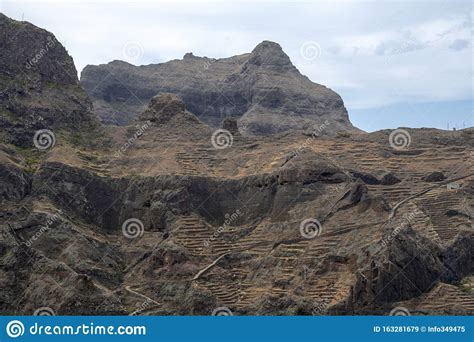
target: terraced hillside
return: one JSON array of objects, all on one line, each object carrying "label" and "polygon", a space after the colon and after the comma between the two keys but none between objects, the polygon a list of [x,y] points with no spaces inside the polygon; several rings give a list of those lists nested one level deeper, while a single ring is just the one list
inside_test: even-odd
[{"label": "terraced hillside", "polygon": [[[217,308],[229,310],[234,314],[389,314],[394,307],[401,306],[413,314],[473,314],[473,296],[471,287],[473,244],[472,208],[474,195],[474,171],[472,166],[473,130],[447,132],[432,130],[409,130],[411,145],[402,149],[391,147],[388,132],[327,137],[297,133],[263,137],[244,137],[237,132],[227,136],[226,147],[216,146],[212,129],[178,113],[167,123],[142,123],[117,129],[105,129],[95,146],[78,145],[65,138],[44,153],[34,153],[35,167],[28,172],[25,152],[4,145],[2,153],[8,174],[15,178],[24,173],[24,180],[3,191],[1,225],[3,232],[1,313],[31,314],[36,307],[48,307],[61,314],[210,314]],[[130,143],[130,138],[147,124],[139,136]]]},{"label": "terraced hillside", "polygon": [[[340,96],[300,74],[277,44],[264,41],[249,54],[213,61],[209,76],[192,81],[195,70],[208,59],[187,55],[184,60],[137,68],[116,61],[107,67],[89,67],[88,90],[94,97],[95,109],[77,79],[72,59],[51,34],[28,23],[14,21],[0,14],[1,39],[0,64],[0,184],[0,314],[5,315],[59,314],[64,315],[348,315],[429,314],[452,315],[474,314],[473,276],[474,130],[470,128],[453,132],[430,129],[396,129],[367,134],[352,127]],[[130,84],[143,90],[139,103],[129,103],[131,116],[121,119],[122,126],[101,126],[95,115],[104,100],[109,105],[102,118],[107,119],[112,106],[127,105],[127,99],[117,95],[116,80],[108,79],[100,88],[95,83],[107,69],[126,77]],[[46,41],[48,48],[26,73],[21,71]],[[165,73],[164,79],[149,77],[153,68]],[[238,107],[227,100],[238,98]],[[137,83],[135,77],[143,77],[146,82]]]}]

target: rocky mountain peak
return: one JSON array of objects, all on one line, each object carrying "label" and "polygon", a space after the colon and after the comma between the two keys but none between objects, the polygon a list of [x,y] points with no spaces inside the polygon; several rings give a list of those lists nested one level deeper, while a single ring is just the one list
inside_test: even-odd
[{"label": "rocky mountain peak", "polygon": [[151,99],[146,110],[141,113],[137,118],[141,121],[148,121],[158,126],[164,126],[172,130],[178,129],[179,130],[187,128],[197,133],[197,131],[206,127],[195,115],[186,110],[184,101],[178,95],[171,93],[165,93],[165,92],[156,95]]},{"label": "rocky mountain peak", "polygon": [[77,73],[73,60],[66,50],[53,34],[24,21],[17,21],[0,14],[0,124],[3,128],[3,141],[25,147],[33,145],[34,132],[40,129],[77,129],[94,126],[98,123],[92,112],[92,104],[86,93],[79,84]]},{"label": "rocky mountain peak", "polygon": [[191,52],[186,53],[183,57],[183,59],[186,59],[195,57],[193,53]]},{"label": "rocky mountain peak", "polygon": [[264,66],[274,68],[279,68],[290,69],[294,67],[290,60],[289,56],[285,53],[279,44],[271,41],[263,41],[256,46],[252,51],[247,63],[259,66]]},{"label": "rocky mountain peak", "polygon": [[[164,63],[139,66],[116,67],[115,62],[103,65],[87,66],[81,74],[81,83],[94,101],[96,111],[105,124],[126,125],[132,122],[143,110],[143,103],[147,103],[157,94],[164,92],[173,93],[181,97],[187,110],[197,116],[201,121],[214,128],[220,128],[226,118],[233,117],[246,127],[246,135],[265,135],[294,130],[304,131],[328,122],[322,134],[331,134],[338,131],[354,130],[340,96],[327,87],[311,82],[297,70],[279,44],[269,41],[262,41],[250,53],[219,59],[197,57],[188,52],[182,60],[175,60]],[[114,75],[105,79],[103,75]]]},{"label": "rocky mountain peak", "polygon": [[66,50],[53,34],[43,29],[37,27],[27,22],[13,20],[0,13],[0,72],[5,75],[12,77],[19,73],[28,75],[42,82],[52,82],[64,84],[78,84],[77,72],[71,57]]},{"label": "rocky mountain peak", "polygon": [[252,51],[251,54],[258,55],[269,55],[267,54],[282,55],[288,57],[281,47],[278,43],[266,40],[263,41],[257,45],[255,47]]},{"label": "rocky mountain peak", "polygon": [[121,67],[127,67],[132,66],[134,65],[125,61],[119,60],[114,60],[110,62],[109,63],[109,64],[114,66]]},{"label": "rocky mountain peak", "polygon": [[152,122],[163,123],[169,121],[173,116],[181,114],[185,112],[185,105],[182,99],[178,96],[174,94],[170,93],[160,93],[152,98],[149,103],[148,108],[144,112],[140,114],[139,119],[142,120],[149,120]]}]

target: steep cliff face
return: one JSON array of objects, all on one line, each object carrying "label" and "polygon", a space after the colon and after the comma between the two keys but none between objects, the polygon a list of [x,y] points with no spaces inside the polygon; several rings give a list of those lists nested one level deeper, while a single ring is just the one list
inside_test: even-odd
[{"label": "steep cliff face", "polygon": [[33,137],[36,130],[48,128],[53,130],[60,129],[73,129],[90,128],[98,123],[91,111],[92,105],[86,93],[79,84],[75,67],[71,57],[54,35],[27,22],[21,22],[13,20],[0,13],[0,124],[2,128],[2,141],[25,147],[33,146]]},{"label": "steep cliff face", "polygon": [[153,96],[161,92],[170,92],[179,95],[184,101],[187,109],[212,127],[220,127],[225,117],[237,117],[242,131],[253,134],[267,134],[287,131],[293,129],[313,129],[313,125],[320,125],[328,119],[332,124],[324,133],[353,129],[342,100],[337,93],[321,85],[313,83],[296,69],[278,44],[265,40],[253,49],[251,53],[220,59],[197,57],[188,52],[182,60],[174,60],[166,63],[136,66],[120,61],[114,61],[105,65],[87,66],[82,72],[80,81],[93,100],[95,109],[104,123],[123,125],[132,121],[144,108]]}]

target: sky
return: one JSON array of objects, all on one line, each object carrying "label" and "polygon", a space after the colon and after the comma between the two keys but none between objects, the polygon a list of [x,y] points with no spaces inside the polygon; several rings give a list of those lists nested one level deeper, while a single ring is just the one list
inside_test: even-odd
[{"label": "sky", "polygon": [[25,20],[50,31],[63,43],[74,60],[79,73],[88,64],[102,64],[119,59],[138,65],[165,62],[172,59],[181,59],[187,51],[195,55],[219,58],[250,52],[260,41],[269,40],[279,43],[297,68],[314,82],[327,86],[341,95],[354,125],[367,131],[389,128],[410,127],[462,128],[474,126],[474,119],[472,22],[473,8],[470,0],[424,1],[321,1],[292,2],[278,1],[211,2],[181,1],[168,2],[156,1],[46,1],[0,0],[0,11],[13,19]]}]

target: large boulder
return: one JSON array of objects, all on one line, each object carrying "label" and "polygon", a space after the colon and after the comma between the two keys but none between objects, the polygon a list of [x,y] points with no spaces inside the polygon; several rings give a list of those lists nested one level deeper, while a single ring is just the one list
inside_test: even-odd
[{"label": "large boulder", "polygon": [[443,173],[439,171],[436,171],[422,177],[422,181],[423,180],[426,182],[440,182],[446,179],[446,177]]}]

